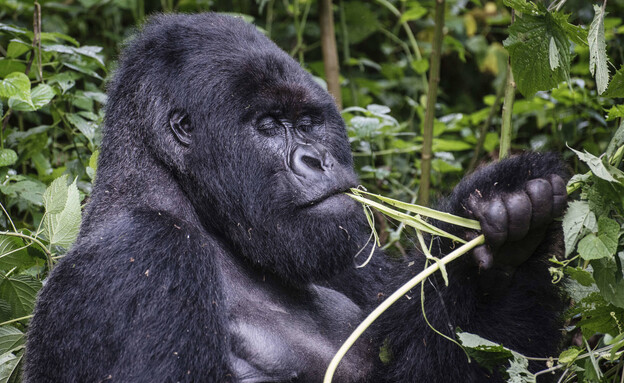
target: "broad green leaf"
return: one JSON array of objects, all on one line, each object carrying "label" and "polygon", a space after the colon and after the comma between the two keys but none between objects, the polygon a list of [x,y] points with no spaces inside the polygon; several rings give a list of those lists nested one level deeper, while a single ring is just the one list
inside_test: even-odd
[{"label": "broad green leaf", "polygon": [[599,6],[594,4],[594,9],[595,15],[590,27],[588,34],[588,40],[590,52],[590,71],[593,77],[595,76],[598,94],[602,94],[607,88],[609,80],[608,59],[607,59],[605,38],[604,21],[605,11]]},{"label": "broad green leaf", "polygon": [[449,152],[467,150],[472,148],[472,145],[462,140],[454,140],[434,138],[433,143],[433,152]]},{"label": "broad green leaf", "polygon": [[510,7],[516,11],[525,14],[532,14],[533,12],[537,12],[537,7],[532,2],[528,2],[525,0],[503,0],[503,2],[506,6]]},{"label": "broad green leaf", "polygon": [[99,150],[95,150],[92,154],[89,161],[89,165],[86,169],[86,172],[89,177],[94,181],[95,177],[97,169],[97,161],[99,154]]},{"label": "broad green leaf", "polygon": [[586,228],[592,228],[595,226],[596,218],[593,212],[590,211],[588,202],[584,201],[573,201],[569,203],[569,205],[562,222],[564,235],[565,253],[566,256],[570,255],[574,250],[579,237],[585,232]]},{"label": "broad green leaf", "polygon": [[585,287],[590,287],[595,282],[590,272],[579,267],[573,268],[575,267],[566,267],[564,271],[569,277]]},{"label": "broad green leaf", "polygon": [[591,262],[592,266],[594,270],[593,275],[597,285],[602,295],[606,301],[620,308],[624,308],[624,275],[613,257],[612,258],[595,260]]},{"label": "broad green leaf", "polygon": [[16,268],[19,270],[23,270],[33,266],[36,262],[29,254],[25,247],[24,241],[17,237],[4,235],[0,235],[0,270],[7,271]]},{"label": "broad green leaf", "polygon": [[490,341],[477,335],[465,332],[457,332],[457,338],[464,348],[468,355],[481,365],[491,371],[512,358],[513,356],[512,352],[501,345]]},{"label": "broad green leaf", "polygon": [[7,48],[7,52],[6,57],[11,58],[16,58],[29,51],[32,49],[32,46],[21,41],[17,39],[14,39],[9,42],[9,44]]},{"label": "broad green leaf", "polygon": [[5,353],[10,351],[20,346],[25,344],[25,334],[21,331],[14,327],[10,326],[2,326],[0,329],[0,353]]},{"label": "broad green leaf", "polygon": [[[555,87],[561,82],[569,79],[570,61],[570,43],[565,31],[549,13],[542,15],[534,16],[526,14],[516,20],[509,28],[509,37],[503,42],[510,55],[513,74],[519,90],[526,97],[531,96],[540,90],[549,90]],[[555,70],[551,69],[551,40],[558,53],[558,65]]]},{"label": "broad green leaf", "polygon": [[92,142],[95,135],[96,124],[83,118],[80,115],[72,113],[73,114],[65,114],[70,123],[74,126],[91,142]]},{"label": "broad green leaf", "polygon": [[620,227],[617,222],[605,216],[601,216],[598,220],[598,234],[590,233],[581,240],[578,245],[578,251],[580,256],[586,260],[591,260],[610,257],[615,254],[618,245],[619,233]]},{"label": "broad green leaf", "polygon": [[22,358],[24,354],[22,352],[16,355],[9,352],[4,354],[0,355],[0,383],[12,383],[16,382],[16,377],[19,373],[19,365]]},{"label": "broad green leaf", "polygon": [[617,182],[610,173],[603,163],[601,159],[591,154],[586,151],[583,153],[570,148],[570,149],[576,153],[579,158],[588,165],[594,175],[600,178],[610,182]]},{"label": "broad green leaf", "polygon": [[53,89],[49,85],[45,84],[40,84],[33,89],[32,88],[31,95],[31,99],[35,109],[39,109],[49,103],[55,95]]},{"label": "broad green leaf", "polygon": [[[59,246],[68,249],[75,240],[78,234],[81,220],[80,200],[78,190],[76,184],[76,179],[72,184],[67,187],[67,197],[64,208],[59,212],[46,214],[44,218],[44,232],[50,244]],[[55,211],[58,211],[58,203],[54,202]]]},{"label": "broad green leaf", "polygon": [[17,276],[3,279],[0,283],[0,296],[10,304],[13,319],[31,314],[34,306],[38,290],[41,288],[41,282],[24,275],[19,275]]},{"label": "broad green leaf", "polygon": [[569,364],[575,361],[578,356],[581,352],[581,350],[575,348],[571,348],[562,352],[559,356],[559,363],[564,364]]},{"label": "broad green leaf", "polygon": [[38,206],[42,206],[42,196],[45,190],[45,184],[33,179],[26,179],[26,180],[0,185],[0,192],[11,197],[18,197],[25,200],[34,205]]},{"label": "broad green leaf", "polygon": [[0,167],[8,166],[12,165],[16,163],[18,159],[18,157],[15,151],[11,149],[0,149]]},{"label": "broad green leaf", "polygon": [[13,97],[24,100],[30,100],[30,90],[31,86],[30,81],[25,73],[15,72],[10,74],[0,81],[0,97],[9,99]]},{"label": "broad green leaf", "polygon": [[68,197],[67,175],[63,175],[52,182],[43,195],[43,199],[45,210],[47,214],[56,214],[62,212],[66,205]]},{"label": "broad green leaf", "polygon": [[612,79],[606,91],[601,95],[603,96],[613,98],[624,98],[624,65],[618,70],[617,70]]},{"label": "broad green leaf", "polygon": [[14,96],[13,96],[9,98],[8,103],[9,107],[14,110],[19,111],[33,111],[35,110],[34,103],[33,105],[31,98],[25,99]]}]

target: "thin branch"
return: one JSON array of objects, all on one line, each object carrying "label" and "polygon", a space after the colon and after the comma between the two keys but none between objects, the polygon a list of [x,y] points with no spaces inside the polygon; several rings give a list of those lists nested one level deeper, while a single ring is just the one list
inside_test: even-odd
[{"label": "thin branch", "polygon": [[[516,84],[514,80],[511,64],[511,58],[509,56],[507,66],[507,77],[503,107],[500,143],[499,158],[501,159],[509,156],[511,146],[512,130],[512,114],[516,88]],[[512,23],[514,22],[515,16],[515,11],[512,9]]]},{"label": "thin branch", "polygon": [[433,129],[435,114],[435,106],[437,98],[438,85],[440,80],[440,67],[445,11],[445,0],[436,0],[434,37],[432,49],[429,79],[429,85],[427,93],[427,100],[423,132],[423,145],[421,157],[421,177],[419,189],[419,196],[418,200],[420,205],[428,205],[429,198],[430,180],[432,153]]},{"label": "thin branch", "polygon": [[342,109],[342,102],[339,78],[339,63],[336,43],[332,4],[332,0],[319,0],[319,19],[321,30],[321,45],[326,79],[329,93],[332,94],[339,109]]}]

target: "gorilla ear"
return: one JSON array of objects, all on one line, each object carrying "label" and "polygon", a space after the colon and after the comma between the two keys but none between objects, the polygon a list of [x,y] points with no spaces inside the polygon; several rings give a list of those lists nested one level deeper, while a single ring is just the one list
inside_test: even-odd
[{"label": "gorilla ear", "polygon": [[189,146],[191,142],[191,134],[192,128],[189,122],[188,116],[184,112],[178,111],[174,111],[170,117],[170,127],[173,133],[179,142],[184,146]]}]

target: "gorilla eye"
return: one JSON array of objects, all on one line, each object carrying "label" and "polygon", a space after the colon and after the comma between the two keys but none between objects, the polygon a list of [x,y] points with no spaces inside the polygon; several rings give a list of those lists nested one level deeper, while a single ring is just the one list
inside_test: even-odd
[{"label": "gorilla eye", "polygon": [[257,129],[263,134],[269,136],[274,136],[279,134],[283,129],[280,123],[271,117],[265,117],[259,121],[257,125]]},{"label": "gorilla eye", "polygon": [[297,125],[297,129],[298,129],[303,132],[311,132],[314,128],[315,124],[314,123],[310,117],[303,117],[298,121]]}]

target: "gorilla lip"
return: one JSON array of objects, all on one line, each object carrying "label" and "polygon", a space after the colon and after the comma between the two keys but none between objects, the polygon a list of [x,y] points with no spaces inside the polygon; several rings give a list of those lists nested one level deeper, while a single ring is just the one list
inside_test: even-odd
[{"label": "gorilla lip", "polygon": [[339,196],[349,191],[351,187],[350,187],[343,189],[339,189],[333,190],[328,193],[323,195],[308,202],[303,205],[302,207],[312,207],[321,204],[330,199],[334,197]]}]

